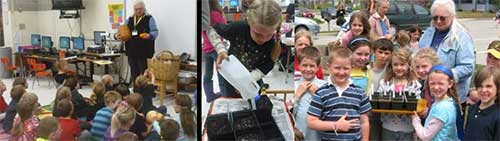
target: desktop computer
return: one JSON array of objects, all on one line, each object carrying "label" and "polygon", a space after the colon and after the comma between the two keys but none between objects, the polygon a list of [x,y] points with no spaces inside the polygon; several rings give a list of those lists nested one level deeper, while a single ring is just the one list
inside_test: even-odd
[{"label": "desktop computer", "polygon": [[70,37],[64,36],[60,36],[59,41],[59,48],[62,49],[66,50],[70,49],[70,41],[71,43]]},{"label": "desktop computer", "polygon": [[32,34],[31,37],[31,45],[34,46],[39,47],[40,46],[41,38],[40,34]]}]

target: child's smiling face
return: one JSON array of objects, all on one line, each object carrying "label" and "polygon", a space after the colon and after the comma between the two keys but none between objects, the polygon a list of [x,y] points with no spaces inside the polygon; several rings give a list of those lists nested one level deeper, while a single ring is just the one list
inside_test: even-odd
[{"label": "child's smiling face", "polygon": [[425,80],[432,66],[432,62],[427,58],[415,58],[415,68],[414,68],[418,75],[418,78],[421,80]]},{"label": "child's smiling face", "polygon": [[316,75],[316,73],[318,70],[318,65],[317,65],[315,60],[307,58],[303,58],[299,65],[299,69],[301,73],[303,78],[308,81],[312,80]]},{"label": "child's smiling face", "polygon": [[335,84],[340,85],[347,84],[349,79],[352,68],[351,64],[351,60],[349,58],[345,58],[335,57],[337,58],[333,58],[333,60],[331,64],[328,64],[328,69],[332,75],[332,77],[333,77],[331,81]]},{"label": "child's smiling face", "polygon": [[301,36],[303,37],[299,37],[295,42],[295,48],[296,48],[298,53],[302,52],[302,49],[311,45],[311,43],[309,39],[310,38],[305,37],[307,36]]},{"label": "child's smiling face", "polygon": [[350,26],[353,35],[356,36],[361,35],[364,29],[363,24],[360,19],[354,19]]},{"label": "child's smiling face", "polygon": [[408,63],[406,62],[400,61],[402,60],[397,57],[392,57],[391,66],[392,64],[393,73],[394,73],[396,77],[400,78],[404,76],[408,73],[409,67]]},{"label": "child's smiling face", "polygon": [[362,67],[367,64],[369,60],[370,50],[369,46],[362,46],[353,51],[352,58],[353,63],[354,67],[358,68]]},{"label": "child's smiling face", "polygon": [[478,89],[479,97],[481,101],[481,102],[485,102],[487,103],[493,101],[491,100],[495,100],[498,92],[498,88],[496,86],[492,76],[487,79],[484,80],[477,89]]},{"label": "child's smiling face", "polygon": [[448,75],[445,74],[440,72],[433,72],[429,74],[428,83],[432,96],[437,99],[441,99],[445,97],[446,94],[447,96],[448,89],[452,88],[453,84],[453,80],[450,80],[448,76]]}]

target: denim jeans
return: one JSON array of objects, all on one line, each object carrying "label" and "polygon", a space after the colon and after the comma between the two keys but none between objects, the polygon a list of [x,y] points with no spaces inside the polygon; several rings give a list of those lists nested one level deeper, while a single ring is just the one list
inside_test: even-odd
[{"label": "denim jeans", "polygon": [[214,67],[215,62],[217,58],[217,52],[215,51],[214,51],[204,54],[203,55],[205,62],[205,73],[203,77],[203,81],[208,83],[212,83],[212,79]]}]

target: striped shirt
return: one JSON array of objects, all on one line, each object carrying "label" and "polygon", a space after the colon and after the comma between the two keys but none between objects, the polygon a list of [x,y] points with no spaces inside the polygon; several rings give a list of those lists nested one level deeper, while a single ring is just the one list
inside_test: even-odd
[{"label": "striped shirt", "polygon": [[102,140],[106,131],[106,130],[111,124],[111,119],[113,112],[112,110],[107,107],[103,107],[97,112],[92,122],[91,134],[97,139],[98,139]]},{"label": "striped shirt", "polygon": [[[368,112],[372,109],[368,98],[365,94],[364,90],[360,87],[350,83],[347,88],[339,95],[337,88],[330,80],[328,85],[324,85],[317,90],[316,95],[313,96],[309,109],[308,114],[317,117],[321,120],[326,121],[335,121],[339,120],[347,111],[348,115],[345,120],[360,119],[360,115]],[[320,136],[322,140],[359,140],[361,137],[361,128],[362,127],[358,126],[346,132],[338,131],[336,135],[334,131],[321,131]]]}]

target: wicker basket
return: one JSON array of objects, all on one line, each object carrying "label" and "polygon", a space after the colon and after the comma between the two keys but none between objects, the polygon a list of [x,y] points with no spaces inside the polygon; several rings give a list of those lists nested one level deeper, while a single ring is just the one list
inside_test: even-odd
[{"label": "wicker basket", "polygon": [[150,68],[155,76],[157,80],[169,81],[173,81],[178,79],[178,75],[180,67],[180,63],[179,58],[169,51],[163,51],[159,53],[156,56],[151,59],[148,59],[147,62],[148,68]]}]

